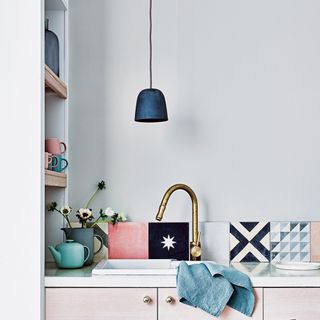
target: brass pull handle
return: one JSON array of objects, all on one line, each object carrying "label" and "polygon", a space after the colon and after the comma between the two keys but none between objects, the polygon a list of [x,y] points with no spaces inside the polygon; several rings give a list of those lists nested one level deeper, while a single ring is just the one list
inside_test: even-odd
[{"label": "brass pull handle", "polygon": [[166,303],[171,304],[173,304],[175,300],[174,299],[172,296],[169,296],[165,299]]},{"label": "brass pull handle", "polygon": [[152,301],[151,297],[150,296],[146,296],[143,298],[143,302],[146,304],[150,304]]}]

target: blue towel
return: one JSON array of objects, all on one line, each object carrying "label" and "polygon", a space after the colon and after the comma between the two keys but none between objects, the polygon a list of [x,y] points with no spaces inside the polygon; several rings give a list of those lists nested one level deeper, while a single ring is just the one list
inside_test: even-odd
[{"label": "blue towel", "polygon": [[208,263],[201,263],[188,265],[186,262],[181,262],[178,267],[177,278],[177,286],[178,294],[180,298],[180,302],[199,308],[212,315],[217,317],[222,313],[226,305],[250,317],[253,312],[255,301],[252,285],[249,277],[243,273],[231,268],[216,264]]}]

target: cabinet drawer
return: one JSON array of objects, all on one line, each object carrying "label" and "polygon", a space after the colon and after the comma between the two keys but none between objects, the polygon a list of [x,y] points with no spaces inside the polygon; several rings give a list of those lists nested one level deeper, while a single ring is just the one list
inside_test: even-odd
[{"label": "cabinet drawer", "polygon": [[320,319],[320,309],[319,305],[320,297],[320,288],[266,288],[264,291],[264,308],[265,320],[303,320]]},{"label": "cabinet drawer", "polygon": [[[157,289],[153,288],[76,288],[48,288],[46,291],[46,320],[111,320],[157,320]],[[143,301],[146,296],[151,298],[149,304]]]},{"label": "cabinet drawer", "polygon": [[[211,320],[215,318],[200,309],[191,307],[187,305],[180,303],[177,294],[176,288],[171,288],[167,289],[163,288],[158,290],[159,320],[195,320],[193,319],[202,320]],[[256,320],[262,320],[262,289],[258,288],[260,289],[255,289],[256,301],[256,305],[254,313],[251,319]],[[228,307],[227,306],[222,315],[217,319],[228,320],[244,320],[249,318],[234,310]],[[166,301],[168,297],[172,297],[174,299],[172,303],[169,303]]]}]

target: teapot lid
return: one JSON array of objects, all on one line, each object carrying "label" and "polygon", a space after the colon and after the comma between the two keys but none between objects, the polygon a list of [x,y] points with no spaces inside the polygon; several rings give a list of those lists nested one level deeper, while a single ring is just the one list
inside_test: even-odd
[{"label": "teapot lid", "polygon": [[66,243],[71,243],[76,242],[72,239],[68,239],[67,238]]}]

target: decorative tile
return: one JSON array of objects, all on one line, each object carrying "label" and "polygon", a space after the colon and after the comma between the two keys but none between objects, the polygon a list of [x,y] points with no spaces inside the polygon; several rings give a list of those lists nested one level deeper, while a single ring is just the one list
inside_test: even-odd
[{"label": "decorative tile", "polygon": [[236,222],[231,224],[230,225],[230,262],[269,262],[270,254],[270,222]]},{"label": "decorative tile", "polygon": [[310,222],[271,222],[271,230],[270,234],[271,244],[271,255],[270,259],[274,262],[284,261],[305,262],[310,261]]},{"label": "decorative tile", "polygon": [[108,229],[108,239],[109,251],[108,253],[109,259],[148,259],[148,223],[132,222],[119,222],[114,225],[109,224]]},{"label": "decorative tile", "polygon": [[310,237],[311,255],[311,261],[314,262],[320,262],[320,222],[311,222],[311,233]]},{"label": "decorative tile", "polygon": [[189,260],[189,223],[176,223],[157,222],[153,223],[149,223],[149,259],[170,259],[185,260]]},{"label": "decorative tile", "polygon": [[[229,265],[229,232],[230,226],[229,222],[200,222],[199,226],[199,230],[201,233],[201,243],[202,251],[201,260],[206,261],[213,261],[220,264]],[[192,227],[190,223],[190,235]]]},{"label": "decorative tile", "polygon": [[311,242],[310,240],[311,248],[311,261],[314,262],[320,262],[320,222],[311,222]]}]

